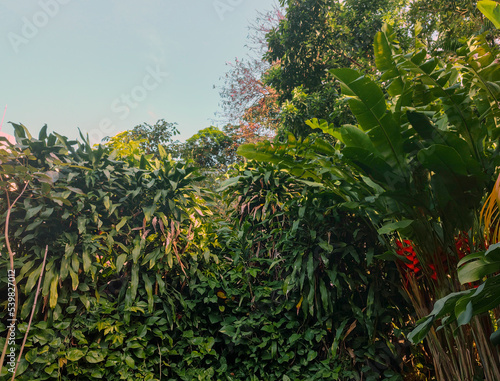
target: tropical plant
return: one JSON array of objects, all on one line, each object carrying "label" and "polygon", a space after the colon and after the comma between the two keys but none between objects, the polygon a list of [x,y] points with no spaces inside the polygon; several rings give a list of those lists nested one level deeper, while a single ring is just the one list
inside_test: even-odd
[{"label": "tropical plant", "polygon": [[[411,274],[400,265],[403,284],[413,304],[418,317],[430,314],[430,306],[441,297],[461,289],[455,267],[463,254],[455,243],[458,236],[466,234],[473,250],[482,247],[483,241],[474,228],[482,195],[490,183],[495,168],[498,164],[498,150],[495,144],[498,134],[498,64],[495,59],[498,53],[480,36],[458,51],[458,57],[445,63],[429,55],[423,44],[416,38],[414,54],[403,54],[395,43],[392,28],[386,27],[375,37],[375,60],[381,73],[382,87],[368,77],[350,69],[335,69],[330,73],[339,80],[352,112],[358,121],[358,126],[347,125],[339,128],[324,121],[313,120],[307,124],[339,139],[335,147],[322,139],[290,140],[284,144],[263,144],[259,146],[241,146],[239,151],[244,157],[278,163],[295,176],[321,183],[342,196],[346,205],[363,209],[385,241],[389,252],[383,257],[408,260],[397,254],[395,236],[410,239],[419,268]],[[457,338],[448,331],[433,332],[427,339],[438,379],[453,379],[472,380],[477,373],[475,366],[478,352],[488,380],[498,379],[498,359],[487,339],[491,324],[484,319],[465,329],[460,327]]]},{"label": "tropical plant", "polygon": [[[403,371],[403,358],[410,353],[398,331],[407,318],[407,305],[396,287],[397,279],[394,264],[375,260],[376,256],[383,253],[383,246],[378,242],[376,233],[360,216],[341,206],[343,200],[337,195],[321,186],[298,181],[282,170],[280,165],[261,165],[254,163],[243,166],[236,175],[222,185],[230,200],[235,200],[233,212],[229,217],[237,234],[228,234],[224,240],[233,255],[234,265],[241,268],[242,280],[249,285],[252,305],[259,309],[265,307],[273,320],[284,315],[290,321],[286,326],[273,324],[269,328],[278,341],[266,344],[270,353],[284,353],[292,360],[291,350],[299,343],[309,349],[308,360],[320,360],[322,372],[326,372],[328,368],[341,380],[362,379],[402,379],[402,373],[413,371],[407,368]],[[259,295],[265,285],[269,288],[267,294]],[[282,339],[289,336],[290,340]]]},{"label": "tropical plant", "polygon": [[[498,308],[500,301],[498,296],[500,291],[499,280],[500,265],[499,256],[499,223],[498,217],[500,176],[499,176],[481,211],[481,220],[484,224],[484,232],[481,238],[485,241],[483,249],[463,257],[458,264],[458,277],[462,285],[469,285],[474,282],[483,282],[474,288],[452,293],[437,301],[431,313],[419,321],[417,326],[410,336],[413,341],[417,342],[427,335],[432,324],[436,321],[440,321],[440,328],[454,324],[461,326],[474,323],[473,317],[477,315],[483,315],[483,319],[493,318],[495,328],[497,327],[499,315]],[[489,57],[496,53],[485,48],[484,43],[477,57],[478,61],[472,68],[476,77],[482,81],[478,85],[481,90],[485,91],[482,110],[489,119],[495,133],[493,137],[497,138],[500,125],[500,121],[498,109],[500,96],[500,75],[497,61]],[[500,4],[492,1],[479,1],[478,7],[482,13],[500,29]],[[500,332],[497,328],[490,336],[491,342],[497,346],[500,342]],[[496,156],[493,164],[498,167],[498,160]],[[490,317],[485,313],[490,312]],[[498,147],[495,151],[498,155]]]},{"label": "tropical plant", "polygon": [[[148,160],[144,155],[134,163],[116,160],[116,156],[101,146],[93,148],[86,142],[76,144],[57,134],[47,135],[45,126],[37,139],[32,139],[22,125],[15,125],[18,144],[0,152],[2,184],[1,212],[4,217],[0,225],[5,234],[1,240],[2,246],[7,246],[13,260],[9,266],[9,257],[1,256],[0,265],[3,269],[13,265],[18,293],[18,308],[17,331],[27,336],[25,353],[16,352],[20,359],[16,379],[73,379],[87,373],[89,378],[153,378],[162,368],[160,344],[169,340],[162,333],[177,320],[175,310],[183,302],[178,290],[187,279],[190,263],[198,257],[213,260],[207,248],[215,242],[201,220],[211,213],[201,197],[191,186],[197,180],[195,169],[168,160],[160,148],[160,158]],[[34,286],[42,276],[41,302],[33,306],[38,290]],[[6,307],[1,313],[1,332],[7,332],[6,319],[9,313]],[[8,286],[6,277],[0,281],[0,289],[5,290]],[[145,358],[154,354],[159,358],[146,364]],[[14,376],[4,366],[1,377]],[[27,321],[32,309],[33,323]],[[0,345],[6,346],[5,334]],[[41,258],[48,252],[47,262]],[[104,365],[96,368],[95,363]]]}]

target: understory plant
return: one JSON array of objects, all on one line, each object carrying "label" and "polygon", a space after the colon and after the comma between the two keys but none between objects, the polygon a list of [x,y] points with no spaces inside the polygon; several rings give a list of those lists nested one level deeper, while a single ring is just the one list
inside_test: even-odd
[{"label": "understory plant", "polygon": [[280,165],[260,164],[254,162],[243,167],[222,185],[229,199],[233,201],[234,212],[229,216],[234,232],[228,235],[225,241],[243,283],[248,283],[252,306],[257,309],[265,307],[273,320],[285,315],[290,321],[281,319],[270,328],[276,339],[264,347],[281,362],[280,353],[289,357],[291,369],[287,374],[292,379],[317,379],[312,376],[306,377],[296,361],[298,352],[286,348],[294,341],[309,349],[308,360],[319,360],[324,373],[341,380],[355,380],[402,379],[402,375],[413,371],[409,358],[408,342],[401,336],[400,329],[408,318],[408,304],[397,288],[398,279],[394,264],[374,259],[385,251],[378,240],[376,232],[363,218],[349,209],[341,206],[343,200],[337,195],[319,184],[298,180],[281,170]]},{"label": "understory plant", "polygon": [[[18,297],[14,344],[17,366],[15,377],[8,366],[3,366],[0,379],[35,380],[143,379],[148,380],[300,380],[304,379],[375,380],[399,380],[413,368],[405,359],[409,343],[401,339],[399,330],[409,313],[398,289],[394,265],[373,259],[383,251],[374,231],[349,210],[331,203],[340,198],[328,190],[296,179],[272,166],[242,166],[225,185],[221,196],[199,188],[198,172],[188,164],[171,161],[161,148],[158,157],[142,154],[137,146],[127,153],[76,141],[42,130],[36,139],[21,125],[15,125],[17,143],[0,152],[1,186],[5,196],[1,200],[2,247],[9,246],[9,254],[2,250],[0,271],[14,270]],[[10,313],[7,298],[1,305],[0,346],[12,347],[8,342]],[[0,279],[0,291],[7,294],[9,277]]]},{"label": "understory plant", "polygon": [[[102,146],[92,148],[87,142],[77,143],[56,134],[47,135],[45,126],[37,139],[32,138],[23,126],[15,125],[17,144],[0,151],[2,197],[0,206],[3,217],[0,223],[3,235],[0,241],[3,247],[8,247],[9,255],[3,249],[0,264],[3,275],[9,269],[15,272],[17,321],[15,327],[15,352],[19,359],[15,379],[152,379],[160,373],[165,349],[161,344],[169,341],[162,333],[162,327],[172,327],[177,320],[176,307],[182,305],[180,292],[189,275],[190,263],[199,260],[210,262],[215,260],[207,248],[215,243],[208,225],[201,223],[211,212],[201,196],[191,185],[198,180],[194,168],[168,160],[165,156],[155,159],[142,155],[138,159],[118,160],[115,153]],[[7,347],[6,339],[11,315],[5,299],[1,313],[2,348]],[[1,375],[2,379],[14,378],[14,374],[4,366]],[[1,277],[0,290],[7,291],[7,278]],[[20,349],[20,341],[26,333],[27,339],[23,353]],[[38,305],[32,306],[39,290]],[[40,290],[35,286],[42,277]]]}]

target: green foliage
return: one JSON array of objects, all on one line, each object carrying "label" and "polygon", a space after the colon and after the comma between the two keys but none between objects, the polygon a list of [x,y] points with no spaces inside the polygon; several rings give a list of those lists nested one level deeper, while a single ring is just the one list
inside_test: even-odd
[{"label": "green foliage", "polygon": [[105,144],[110,150],[114,151],[117,157],[123,159],[127,158],[132,161],[140,160],[140,158],[144,153],[143,148],[140,146],[147,140],[144,138],[139,140],[135,140],[131,139],[130,135],[130,131],[124,131],[110,138],[109,141]]},{"label": "green foliage", "polygon": [[[243,145],[238,151],[247,158],[282,163],[294,175],[332,186],[339,179],[352,189],[344,194],[344,199],[350,201],[378,193],[381,197],[365,198],[364,206],[386,210],[385,215],[402,219],[418,220],[424,210],[426,216],[442,226],[442,235],[435,238],[446,247],[452,245],[454,234],[461,229],[467,231],[473,224],[474,215],[499,159],[494,143],[498,133],[498,64],[494,59],[496,53],[481,39],[472,40],[468,48],[461,49],[454,65],[443,62],[434,57],[426,60],[427,50],[421,49],[411,55],[402,55],[391,45],[391,30],[387,29],[376,38],[376,54],[387,90],[369,78],[351,69],[335,69],[330,72],[340,81],[342,90],[360,126],[335,127],[324,121],[313,120],[307,125],[332,135],[340,142],[336,147],[319,138],[312,137],[300,141],[291,136],[285,144]],[[432,222],[427,226],[411,225],[415,233],[411,238],[429,242],[429,229],[434,230]],[[322,164],[319,170],[312,170],[316,162]],[[360,176],[360,182],[353,181],[353,176]],[[391,95],[387,104],[385,90]],[[444,243],[443,239],[449,240],[450,244]]]},{"label": "green foliage", "polygon": [[[216,128],[203,129],[181,147],[171,141],[177,131],[173,123],[144,124],[113,138],[107,147],[75,142],[42,129],[37,140],[21,125],[15,125],[17,145],[0,151],[0,210],[1,246],[12,246],[19,297],[18,334],[29,333],[17,376],[19,380],[49,379],[240,380],[401,380],[412,371],[403,360],[412,360],[401,330],[414,319],[400,290],[401,280],[418,318],[425,316],[409,337],[416,342],[427,336],[437,375],[444,379],[471,379],[479,374],[471,366],[480,357],[486,379],[495,379],[498,363],[484,337],[492,322],[475,318],[498,305],[499,247],[481,250],[482,238],[473,235],[477,209],[499,163],[500,83],[497,50],[481,35],[461,46],[449,61],[430,55],[418,36],[433,24],[415,27],[413,54],[403,54],[396,33],[388,26],[375,35],[374,54],[368,48],[386,9],[395,9],[397,2],[316,1],[290,2],[287,17],[270,35],[269,60],[282,62],[268,73],[267,79],[287,102],[282,115],[285,125],[278,142],[239,146],[239,154],[269,164],[242,164],[215,193],[197,187],[202,179],[192,164],[172,161],[171,156],[191,158],[202,167],[226,166],[234,160],[234,141]],[[421,267],[420,275],[402,273],[400,264],[380,260],[399,258],[393,247],[398,236],[411,239]],[[454,237],[460,232],[469,232],[474,253],[460,260]],[[4,344],[9,314],[5,300],[0,311],[0,348]],[[28,323],[40,275],[42,279],[41,296],[30,327]],[[369,68],[374,60],[380,74],[379,81],[351,67]],[[331,121],[311,119],[305,134],[300,119],[317,115]],[[10,267],[7,255],[0,256],[0,272]],[[495,8],[483,0],[484,13],[495,16]],[[432,326],[452,327],[460,339]],[[50,254],[42,275],[42,257],[47,246]],[[459,286],[485,280],[476,290]],[[0,291],[7,292],[7,278],[2,278]],[[492,343],[500,342],[498,330],[491,335]],[[355,120],[341,107],[346,101]],[[10,377],[5,366],[0,379]],[[459,328],[474,321],[469,330]]]},{"label": "green foliage", "polygon": [[277,91],[281,105],[281,132],[291,132],[297,137],[304,137],[312,132],[303,122],[314,117],[327,119],[340,124],[353,122],[352,115],[339,98],[338,86],[333,84],[327,70],[331,68],[352,67],[371,69],[373,60],[372,45],[373,37],[382,25],[383,13],[391,7],[389,0],[375,0],[361,3],[357,1],[310,0],[299,2],[287,2],[286,18],[268,34],[268,50],[265,57],[272,66],[264,77],[265,81]]},{"label": "green foliage", "polygon": [[[375,38],[375,59],[381,72],[382,86],[368,76],[351,69],[335,69],[330,72],[340,83],[342,91],[358,124],[337,127],[325,121],[311,120],[307,125],[339,139],[335,146],[313,135],[304,140],[291,136],[284,144],[242,145],[238,152],[249,159],[279,163],[283,169],[303,180],[315,182],[338,194],[345,206],[362,208],[373,225],[389,235],[383,236],[389,251],[382,256],[394,258],[394,232],[411,240],[422,271],[408,282],[414,282],[414,286],[406,286],[420,317],[430,312],[425,310],[434,301],[451,292],[459,292],[458,273],[453,269],[459,260],[454,238],[461,232],[473,231],[481,200],[493,179],[494,168],[499,164],[497,141],[498,136],[499,84],[498,51],[490,47],[483,37],[477,37],[461,48],[454,60],[443,61],[428,54],[421,41],[416,41],[417,50],[411,54],[402,54],[390,28],[386,27]],[[437,370],[451,378],[470,378],[476,371],[464,363],[456,370],[447,366],[446,361],[461,363],[464,354],[472,354],[477,347],[483,359],[493,357],[489,344],[475,345],[469,331],[462,331],[460,342],[443,330],[430,338],[431,351],[440,357],[434,359]],[[495,379],[496,361],[482,364],[489,379]],[[488,322],[482,326],[473,327],[478,343],[489,329]],[[482,311],[493,306],[490,298],[477,309]],[[473,302],[466,311],[468,318],[474,307]],[[480,247],[482,240],[474,237],[476,247]],[[424,323],[427,330],[432,322],[428,319]],[[471,319],[462,318],[458,323],[467,322]]]},{"label": "green foliage", "polygon": [[[212,234],[202,220],[212,213],[191,185],[197,178],[193,169],[164,159],[149,160],[142,156],[135,167],[117,159],[101,146],[93,149],[86,143],[76,145],[60,135],[46,135],[44,127],[38,139],[27,139],[24,126],[15,125],[18,144],[9,151],[1,150],[2,189],[13,198],[18,196],[25,183],[28,187],[12,210],[9,240],[15,255],[15,265],[20,303],[18,329],[22,334],[26,331],[45,246],[49,246],[49,257],[43,278],[40,302],[29,335],[20,375],[15,379],[94,379],[155,379],[162,365],[159,357],[148,363],[145,358],[164,355],[159,348],[169,339],[161,333],[177,321],[175,309],[184,302],[178,291],[187,278],[189,264],[199,257],[206,261],[213,260],[207,247],[215,244]],[[4,216],[8,206],[5,198],[1,197],[1,211]],[[0,264],[4,273],[9,259],[3,255]],[[0,288],[5,291],[7,285],[5,278],[0,281]],[[6,317],[7,309],[2,309],[2,322]],[[5,333],[6,326],[3,322],[0,329]],[[7,227],[2,219],[2,231]],[[2,236],[2,247],[6,243]]]},{"label": "green foliage", "polygon": [[492,22],[497,29],[500,29],[500,5],[498,2],[487,0],[483,0],[478,2],[477,6],[480,11]]},{"label": "green foliage", "polygon": [[153,125],[146,123],[135,126],[132,130],[128,130],[118,134],[114,137],[108,138],[106,145],[112,149],[115,149],[124,156],[134,155],[138,156],[142,153],[155,155],[156,157],[160,156],[159,148],[160,146],[174,157],[179,156],[178,147],[179,142],[174,142],[172,138],[178,134],[177,123],[173,123],[160,119]]},{"label": "green foliage", "polygon": [[485,22],[476,6],[477,1],[465,0],[456,0],[452,1],[444,0],[417,0],[412,3],[406,12],[402,16],[408,24],[413,25],[417,23],[421,23],[422,37],[433,52],[439,55],[439,51],[443,52],[452,53],[463,43],[462,38],[488,32],[488,40],[492,41],[498,35],[494,30],[489,23]]},{"label": "green foliage", "polygon": [[[282,337],[289,337],[296,344],[303,343],[310,352],[308,357],[316,358],[336,371],[338,379],[399,379],[398,362],[402,362],[396,327],[401,327],[406,313],[404,300],[394,286],[397,281],[392,264],[375,261],[373,257],[383,252],[376,234],[363,220],[341,205],[341,200],[336,194],[319,187],[296,181],[284,172],[281,165],[254,165],[242,167],[238,176],[227,181],[224,186],[231,196],[238,200],[231,218],[239,235],[227,236],[227,245],[234,253],[234,264],[240,267],[242,275],[249,284],[252,303],[258,308],[264,303],[273,322],[269,329]],[[280,338],[277,344],[277,351],[282,354],[289,350]],[[290,319],[276,325],[273,315],[286,316]],[[307,376],[309,369],[302,369],[300,379],[315,379]],[[267,293],[259,296],[260,286],[267,288]]]},{"label": "green foliage", "polygon": [[301,86],[294,89],[292,98],[286,101],[282,104],[280,116],[281,116],[281,125],[278,131],[278,139],[282,139],[290,131],[295,137],[305,137],[314,131],[303,122],[313,118],[332,120],[333,124],[337,125],[354,122],[352,114],[345,106],[345,101],[340,96],[335,86],[325,86],[319,91],[308,94],[306,90]]},{"label": "green foliage", "polygon": [[[401,379],[399,367],[405,349],[399,345],[397,326],[401,326],[406,311],[396,286],[392,266],[373,260],[381,249],[374,234],[358,217],[331,202],[337,195],[296,181],[276,167],[242,167],[238,176],[227,181],[224,199],[237,200],[228,219],[218,219],[210,214],[222,200],[217,195],[197,192],[191,185],[199,180],[193,169],[182,164],[143,156],[122,161],[102,146],[91,148],[88,143],[71,142],[62,136],[41,134],[38,139],[28,138],[23,126],[16,126],[18,144],[9,151],[1,151],[2,188],[11,198],[18,196],[24,183],[29,184],[12,211],[9,240],[13,249],[20,301],[18,333],[25,334],[41,267],[41,258],[46,244],[49,248],[49,258],[43,275],[41,294],[17,376],[18,380],[50,379],[73,380],[100,379],[236,380],[369,379]],[[2,308],[0,331],[5,333],[7,310]],[[8,268],[8,258],[1,256],[0,268]],[[3,278],[0,287],[3,293],[8,286]],[[2,214],[9,207],[2,197]]]},{"label": "green foliage", "polygon": [[[372,260],[378,249],[373,232],[364,230],[359,219],[331,205],[332,194],[297,183],[276,168],[242,168],[241,176],[228,182],[226,194],[240,194],[231,222],[211,218],[211,211],[221,201],[214,195],[197,193],[191,184],[198,181],[193,168],[164,159],[142,157],[121,161],[101,145],[92,149],[88,143],[71,142],[59,135],[46,136],[43,129],[38,139],[30,138],[23,126],[15,125],[18,144],[9,151],[1,151],[2,188],[11,198],[18,196],[24,183],[29,184],[12,211],[9,240],[15,254],[15,266],[20,300],[18,333],[25,334],[39,275],[43,275],[40,298],[16,380],[49,379],[184,379],[255,380],[346,379],[397,379],[401,353],[393,332],[395,322],[401,324],[398,311],[402,304],[388,267]],[[48,244],[49,257],[44,274],[40,274],[42,253]],[[0,332],[6,332],[7,309],[2,309]],[[0,268],[8,268],[8,257],[1,256]],[[9,208],[2,197],[2,214]],[[0,290],[8,288],[4,278]],[[395,300],[390,309],[387,300]]]},{"label": "green foliage", "polygon": [[216,127],[211,126],[201,130],[187,140],[182,150],[182,158],[192,158],[195,163],[202,168],[223,169],[236,161],[236,142],[229,136],[225,132],[221,131]]},{"label": "green foliage", "polygon": [[279,62],[279,66],[269,72],[266,79],[271,86],[278,91],[281,101],[291,99],[295,88],[301,86],[310,93],[315,92],[322,89],[327,75],[326,69],[337,67],[357,67],[368,68],[373,57],[372,46],[373,37],[383,24],[382,19],[385,11],[391,8],[391,2],[386,0],[374,0],[362,2],[348,0],[343,2],[335,0],[309,0],[300,2],[292,1],[286,1],[288,6],[285,19],[281,21],[279,27],[268,33],[268,43],[269,49],[265,58],[271,63]]},{"label": "green foliage", "polygon": [[330,73],[329,69],[348,68],[359,70],[365,73],[376,73],[380,65],[372,48],[374,38],[386,22],[394,27],[394,40],[405,51],[420,46],[416,36],[425,42],[429,51],[436,56],[447,57],[463,44],[462,36],[471,36],[488,30],[486,38],[491,46],[499,35],[480,16],[474,1],[424,0],[413,1],[389,0],[370,0],[366,1],[348,0],[309,0],[305,1],[281,1],[288,6],[285,18],[267,36],[268,50],[264,58],[272,65],[263,78],[276,91],[281,105],[281,129],[291,132],[297,137],[304,137],[312,131],[304,125],[304,121],[312,118],[325,119],[336,125],[355,123],[352,116],[339,99],[338,88]]}]

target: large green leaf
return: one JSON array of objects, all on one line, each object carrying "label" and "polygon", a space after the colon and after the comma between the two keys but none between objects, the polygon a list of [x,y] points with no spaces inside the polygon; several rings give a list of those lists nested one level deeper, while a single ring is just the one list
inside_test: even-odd
[{"label": "large green leaf", "polygon": [[43,264],[39,264],[38,268],[31,272],[28,278],[25,289],[27,293],[31,292],[37,281],[40,276]]},{"label": "large green leaf", "polygon": [[494,24],[496,28],[500,29],[500,3],[490,0],[482,0],[477,2],[477,6],[480,11]]},{"label": "large green leaf", "polygon": [[237,177],[232,177],[222,182],[220,187],[216,190],[219,192],[221,192],[227,189],[228,188],[235,186],[238,183],[241,176],[235,176]]},{"label": "large green leaf", "polygon": [[353,113],[356,117],[361,127],[365,132],[381,125],[380,121],[387,110],[384,94],[378,85],[374,82],[352,69],[334,69],[330,71],[341,83],[342,93],[350,97],[349,104]]},{"label": "large green leaf", "polygon": [[415,129],[422,139],[435,142],[436,143],[443,143],[443,139],[440,139],[441,132],[431,123],[429,119],[424,113],[418,112],[412,110],[408,110],[406,114],[409,121],[414,129]]},{"label": "large green leaf", "polygon": [[151,314],[153,311],[154,300],[153,297],[153,284],[147,273],[143,273],[142,276],[144,282],[145,288],[148,298],[148,310]]},{"label": "large green leaf", "polygon": [[464,284],[481,280],[485,277],[497,273],[500,269],[500,243],[489,246],[491,247],[485,252],[473,253],[463,258],[458,265],[458,274],[460,282]]},{"label": "large green leaf", "polygon": [[375,35],[374,44],[374,53],[376,66],[382,73],[381,80],[392,80],[390,84],[387,88],[388,92],[391,96],[397,96],[403,93],[404,84],[402,78],[400,77],[398,69],[393,57],[394,54],[388,36],[392,32],[392,28],[386,24],[385,24],[380,32]]},{"label": "large green leaf", "polygon": [[434,321],[434,316],[431,315],[422,319],[417,322],[417,325],[415,329],[411,331],[408,335],[408,340],[409,340],[413,343],[418,343],[422,341],[425,337],[431,328]]},{"label": "large green leaf", "polygon": [[134,263],[132,267],[131,276],[130,286],[131,298],[134,300],[136,298],[137,292],[139,285],[139,267],[138,263]]},{"label": "large green leaf", "polygon": [[453,173],[465,176],[468,174],[466,166],[458,152],[454,148],[439,144],[434,144],[429,147],[422,150],[417,155],[420,162],[427,168],[437,173],[445,173],[443,174]]},{"label": "large green leaf", "polygon": [[500,329],[497,329],[495,332],[490,335],[490,341],[495,345],[500,345]]},{"label": "large green leaf", "polygon": [[378,234],[382,235],[384,234],[388,234],[398,230],[408,228],[413,222],[413,220],[404,220],[400,221],[387,224],[377,230]]},{"label": "large green leaf", "polygon": [[243,144],[238,147],[237,153],[242,156],[246,157],[248,159],[252,160],[268,162],[273,163],[277,163],[281,161],[279,157],[269,152],[265,152],[261,150],[258,150],[254,144]]},{"label": "large green leaf", "polygon": [[90,350],[85,357],[85,358],[89,363],[93,363],[92,364],[101,362],[105,360],[105,355],[104,355],[102,350]]},{"label": "large green leaf", "polygon": [[359,124],[362,129],[367,132],[374,146],[382,157],[392,166],[398,167],[402,171],[404,155],[403,146],[403,141],[400,128],[395,122],[391,113],[387,108],[384,95],[380,87],[374,82],[368,78],[351,69],[334,69],[330,71],[341,83],[343,94],[349,96],[349,105]]},{"label": "large green leaf", "polygon": [[73,362],[77,361],[84,356],[84,352],[78,349],[74,348],[67,350],[65,357],[70,361],[74,361]]},{"label": "large green leaf", "polygon": [[372,142],[371,141],[369,136],[363,131],[355,126],[345,125],[340,129],[342,140],[345,145],[349,147],[360,147],[375,153],[375,150]]},{"label": "large green leaf", "polygon": [[454,312],[456,303],[460,298],[471,291],[463,291],[459,292],[452,293],[440,299],[435,302],[434,307],[431,313],[417,322],[417,326],[415,328],[408,336],[409,340],[415,343],[421,342],[431,328],[434,320]]},{"label": "large green leaf", "polygon": [[[283,170],[288,172],[294,176],[305,179],[309,178],[317,182],[321,182],[321,177],[319,177],[316,170],[316,166],[311,164],[307,166],[293,159],[292,154],[290,151],[290,144],[278,144],[274,145],[269,142],[265,142],[257,145],[249,144],[241,145],[238,150],[239,154],[249,159],[259,161],[276,164]],[[310,149],[311,145],[306,143],[298,142],[294,145],[306,149]],[[321,150],[328,149],[326,146],[320,144],[319,149]]]},{"label": "large green leaf", "polygon": [[116,262],[116,269],[117,273],[119,273],[123,267],[124,264],[127,259],[128,255],[126,254],[120,254],[117,259]]},{"label": "large green leaf", "polygon": [[[345,147],[342,152],[345,158],[346,159],[350,160],[360,167],[367,175],[384,184],[388,184],[390,186],[395,185],[391,183],[404,183],[404,178],[401,177],[394,174],[390,165],[384,160],[373,152],[361,147]],[[389,175],[393,181],[389,184]]]},{"label": "large green leaf", "polygon": [[334,124],[329,124],[328,121],[324,120],[325,119],[318,120],[319,119],[315,118],[312,119],[304,121],[306,122],[304,123],[313,129],[318,129],[322,130],[325,134],[328,134],[338,138],[337,129],[332,125]]}]

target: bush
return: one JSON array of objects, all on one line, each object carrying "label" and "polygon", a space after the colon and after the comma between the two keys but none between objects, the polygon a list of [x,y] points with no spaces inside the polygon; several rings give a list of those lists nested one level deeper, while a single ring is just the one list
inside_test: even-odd
[{"label": "bush", "polygon": [[[228,181],[223,197],[193,187],[199,181],[194,168],[167,159],[133,155],[118,161],[114,153],[102,146],[92,148],[86,143],[71,142],[59,135],[46,135],[44,128],[37,140],[29,137],[23,126],[16,126],[18,145],[0,153],[2,185],[8,197],[2,199],[2,229],[7,231],[13,254],[19,298],[17,354],[22,333],[30,332],[18,371],[17,380],[84,380],[88,379],[205,380],[401,379],[401,350],[397,329],[406,313],[393,279],[396,270],[373,259],[382,250],[375,235],[360,218],[335,203],[335,194],[294,181],[273,166],[242,167],[237,177]],[[47,247],[48,255],[42,280],[41,295],[30,327],[28,323]],[[229,216],[214,216],[211,211],[224,200],[228,201]],[[6,338],[8,309],[2,309],[0,332]],[[0,257],[1,272],[10,268],[8,256]],[[1,278],[0,289],[6,293],[7,279]],[[1,379],[10,377],[4,366]]]}]

